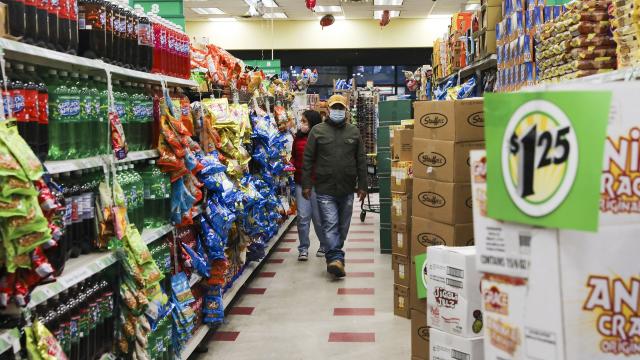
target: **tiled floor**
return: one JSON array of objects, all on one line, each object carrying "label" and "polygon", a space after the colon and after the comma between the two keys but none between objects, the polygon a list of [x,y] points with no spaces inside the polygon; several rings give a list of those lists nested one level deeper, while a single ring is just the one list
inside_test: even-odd
[{"label": "tiled floor", "polygon": [[284,239],[296,239],[296,243],[284,240],[263,267],[260,276],[253,279],[230,311],[225,323],[207,344],[209,352],[192,358],[218,360],[258,360],[275,359],[281,360],[372,359],[399,360],[410,359],[410,321],[393,315],[393,273],[391,269],[391,256],[379,254],[378,214],[367,214],[366,222],[362,224],[359,219],[360,210],[356,205],[349,238],[345,245],[347,260],[347,278],[333,281],[327,273],[324,258],[315,258],[318,242],[312,230],[312,245],[309,262],[297,262],[297,229],[293,226]]}]

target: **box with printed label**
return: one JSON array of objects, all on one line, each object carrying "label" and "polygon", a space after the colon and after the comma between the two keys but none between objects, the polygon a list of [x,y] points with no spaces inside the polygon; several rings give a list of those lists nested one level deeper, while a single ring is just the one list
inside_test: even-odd
[{"label": "box with printed label", "polygon": [[461,247],[431,246],[427,248],[427,321],[429,326],[449,333],[464,337],[473,337],[482,336],[483,327],[480,290],[479,286],[480,274],[476,269],[475,262],[476,251],[474,246]]},{"label": "box with printed label", "polygon": [[457,183],[441,182],[415,178],[414,183],[412,215],[423,218],[428,218],[440,222],[450,224],[457,224],[470,223],[473,221],[472,214],[472,205],[471,188],[470,183]]},{"label": "box with printed label", "polygon": [[410,196],[406,194],[393,192],[392,195],[392,224],[409,224],[411,221],[412,201]]},{"label": "box with printed label", "polygon": [[412,308],[411,313],[411,350],[412,357],[424,360],[429,359],[429,329],[426,323],[426,315],[423,311],[413,310]]},{"label": "box with printed label", "polygon": [[391,191],[396,192],[401,192],[409,194],[413,193],[412,192],[413,174],[413,161],[393,161],[391,165]]},{"label": "box with printed label", "polygon": [[484,139],[484,125],[483,102],[482,98],[472,98],[474,99],[439,101],[418,101],[414,102],[415,123],[414,138],[454,141],[476,141]]},{"label": "box with printed label", "polygon": [[410,267],[410,263],[408,257],[396,254],[392,254],[392,261],[394,272],[394,283],[406,287],[410,287],[410,273],[409,275]]},{"label": "box with printed label", "polygon": [[409,288],[398,284],[394,284],[394,314],[402,317],[409,318],[410,314],[409,301]]},{"label": "box with printed label", "polygon": [[413,149],[413,138],[414,130],[409,128],[394,129],[393,140],[393,152],[394,160],[407,161],[411,161]]},{"label": "box with printed label", "polygon": [[486,175],[486,152],[481,150],[471,152],[472,193],[473,199],[474,236],[477,253],[476,262],[477,269],[482,272],[518,277],[526,277],[529,271],[531,251],[531,243],[538,241],[548,241],[557,238],[556,230],[494,220],[487,216]]},{"label": "box with printed label", "polygon": [[483,360],[483,338],[481,337],[467,338],[451,334],[432,328],[430,328],[429,345],[430,343],[430,360]]},{"label": "box with printed label", "polygon": [[469,246],[474,245],[473,223],[452,225],[438,222],[428,219],[412,216],[411,239],[411,254],[414,255],[425,252],[428,246],[442,245],[451,246]]},{"label": "box with printed label", "polygon": [[410,229],[411,227],[411,223],[392,223],[392,253],[401,255],[409,257],[411,253],[411,233]]},{"label": "box with printed label", "polygon": [[434,140],[414,138],[413,173],[414,177],[417,178],[449,182],[469,182],[469,153],[470,151],[484,148],[484,142],[480,141],[474,142],[458,142]]},{"label": "box with printed label", "polygon": [[[423,284],[426,283],[423,269],[425,269],[426,261],[426,257],[422,257],[421,263],[416,264],[416,257],[412,256],[411,261],[410,282],[412,286],[410,288],[410,308],[414,310],[418,310],[422,312],[426,312],[427,308],[426,302],[426,298],[420,298],[418,295],[418,282]],[[419,278],[415,277],[417,272],[419,272],[423,275]],[[416,267],[420,267],[421,271],[416,271]]]}]

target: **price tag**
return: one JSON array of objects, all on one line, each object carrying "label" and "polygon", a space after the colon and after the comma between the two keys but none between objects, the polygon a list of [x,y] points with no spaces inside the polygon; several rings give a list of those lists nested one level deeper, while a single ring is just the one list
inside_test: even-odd
[{"label": "price tag", "polygon": [[58,279],[58,281],[64,288],[68,288],[76,284],[92,275],[96,271],[92,271],[87,267],[83,267],[85,268],[80,269]]}]

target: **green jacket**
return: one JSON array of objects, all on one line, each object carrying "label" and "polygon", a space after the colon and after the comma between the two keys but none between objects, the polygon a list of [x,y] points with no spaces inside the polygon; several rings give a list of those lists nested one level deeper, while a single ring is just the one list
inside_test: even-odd
[{"label": "green jacket", "polygon": [[[315,186],[316,193],[335,196],[343,196],[355,192],[357,182],[357,189],[367,191],[367,167],[364,149],[359,130],[356,126],[346,123],[344,125],[338,126],[325,122],[314,126],[310,132],[304,154],[302,181],[302,189],[309,189]],[[312,169],[315,169],[316,180],[314,185],[312,178]]]}]

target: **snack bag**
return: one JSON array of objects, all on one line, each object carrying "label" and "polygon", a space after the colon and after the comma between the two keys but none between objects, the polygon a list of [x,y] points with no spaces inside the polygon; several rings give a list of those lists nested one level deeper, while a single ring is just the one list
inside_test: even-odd
[{"label": "snack bag", "polygon": [[9,122],[0,122],[0,141],[10,150],[12,155],[22,168],[28,179],[34,181],[42,177],[43,171],[42,165],[40,161],[23,138],[18,134],[17,127],[9,125]]},{"label": "snack bag", "polygon": [[128,148],[125,137],[123,126],[116,111],[111,110],[108,115],[111,126],[111,142],[113,151],[116,159],[121,160],[127,157],[128,152]]}]

